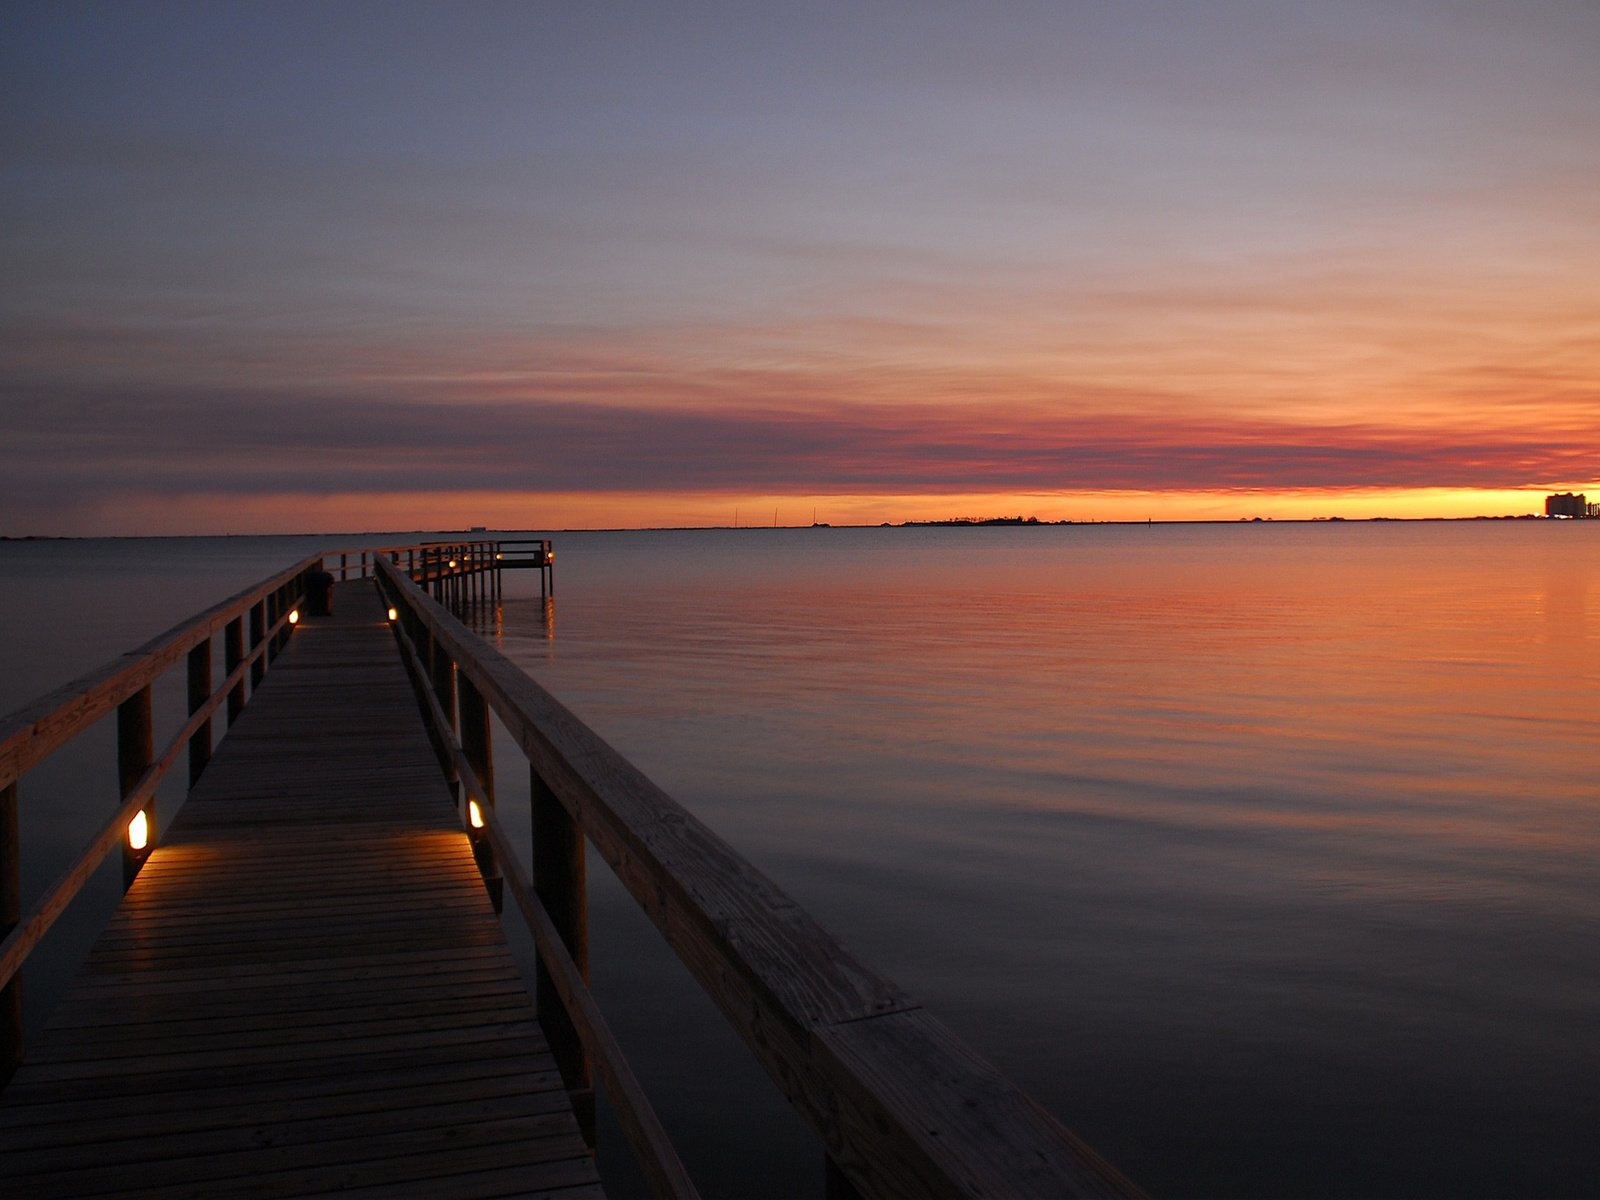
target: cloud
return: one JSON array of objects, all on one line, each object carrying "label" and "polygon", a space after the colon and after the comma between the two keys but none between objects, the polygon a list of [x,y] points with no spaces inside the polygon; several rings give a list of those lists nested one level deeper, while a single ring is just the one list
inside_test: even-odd
[{"label": "cloud", "polygon": [[85,392],[69,397],[14,388],[2,399],[6,509],[84,503],[121,494],[270,496],[284,494],[504,491],[772,494],[921,494],[1413,488],[1523,489],[1593,474],[1592,448],[1600,442],[1600,413],[1549,434],[1345,424],[1310,425],[1211,415],[1157,420],[1109,409],[1100,397],[1087,415],[1038,409],[954,405],[920,408],[811,400],[700,409],[546,400],[511,402],[386,402],[359,395],[173,391]]}]

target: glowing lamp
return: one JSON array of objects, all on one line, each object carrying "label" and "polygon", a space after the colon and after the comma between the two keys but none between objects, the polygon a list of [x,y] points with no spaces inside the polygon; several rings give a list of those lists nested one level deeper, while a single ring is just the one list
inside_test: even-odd
[{"label": "glowing lamp", "polygon": [[503,560],[504,554],[496,552],[495,557],[496,561]]},{"label": "glowing lamp", "polygon": [[291,625],[297,624],[300,618],[299,610],[292,610],[288,616],[288,623]]},{"label": "glowing lamp", "polygon": [[482,812],[476,800],[469,799],[468,810],[469,822],[472,828],[476,829],[480,829],[484,828],[484,821]]},{"label": "glowing lamp", "polygon": [[390,606],[387,610],[387,619],[392,622],[397,620],[398,616],[397,608]]},{"label": "glowing lamp", "polygon": [[545,562],[552,562],[554,555],[554,550],[548,550],[545,555]]},{"label": "glowing lamp", "polygon": [[448,561],[448,567],[452,569],[456,568],[458,564],[456,559],[452,559]]},{"label": "glowing lamp", "polygon": [[132,819],[127,828],[127,835],[129,847],[135,852],[142,851],[147,847],[149,839],[149,821],[146,812],[141,809]]}]

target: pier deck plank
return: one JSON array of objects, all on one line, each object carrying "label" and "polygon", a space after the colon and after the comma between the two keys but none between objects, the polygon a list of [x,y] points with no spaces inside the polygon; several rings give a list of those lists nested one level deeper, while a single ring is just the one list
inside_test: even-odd
[{"label": "pier deck plank", "polygon": [[20,1196],[237,1197],[341,1195],[401,1197],[599,1196],[598,1177],[466,843],[371,583],[339,584],[333,618],[305,620],[218,751],[0,1100],[0,1194]]}]

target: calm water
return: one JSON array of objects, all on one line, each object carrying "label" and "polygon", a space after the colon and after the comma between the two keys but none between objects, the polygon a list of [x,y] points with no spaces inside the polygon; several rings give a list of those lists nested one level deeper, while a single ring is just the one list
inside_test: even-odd
[{"label": "calm water", "polygon": [[[856,953],[915,994],[1038,1099],[1151,1190],[1164,1195],[1319,1196],[1595,1195],[1600,1192],[1600,782],[1600,522],[770,531],[559,535],[555,603],[517,595],[483,625],[515,659],[805,904]],[[595,987],[708,1194],[820,1194],[820,1154],[595,860]],[[1,544],[0,615],[8,621],[0,710],[48,686],[58,653],[84,668],[304,551],[304,540]],[[35,860],[76,849],[51,832],[82,806],[81,789],[60,786],[24,834]],[[503,805],[519,805],[508,746],[501,763]],[[234,576],[224,588],[199,582],[218,553]],[[91,551],[117,554],[122,573],[85,569]],[[662,1019],[688,1031],[668,1041],[651,1034]],[[629,1176],[605,1157],[619,1191]]]}]

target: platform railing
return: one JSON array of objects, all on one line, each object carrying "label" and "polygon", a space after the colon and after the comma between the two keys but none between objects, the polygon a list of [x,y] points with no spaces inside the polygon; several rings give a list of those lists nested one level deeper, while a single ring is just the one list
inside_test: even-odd
[{"label": "platform railing", "polygon": [[[597,1076],[644,1170],[660,1196],[692,1196],[691,1185],[588,994],[585,844],[592,844],[824,1145],[830,1197],[1139,1196],[1141,1191],[892,983],[858,961],[773,882],[631,764],[507,658],[476,636],[393,562],[379,559],[376,573],[423,701],[446,775],[459,783],[463,822],[493,896],[508,886],[539,947],[537,1001],[542,1025],[581,1115]],[[530,879],[495,814],[491,711],[527,756],[534,836]]]},{"label": "platform railing", "polygon": [[541,597],[553,594],[554,551],[549,539],[520,539],[502,540],[476,539],[336,552],[325,555],[325,569],[338,580],[372,577],[380,559],[403,569],[407,576],[448,606],[499,600],[502,596],[502,571],[533,568],[539,571]]},{"label": "platform railing", "polygon": [[[237,720],[289,636],[306,602],[332,578],[371,576],[378,560],[407,563],[412,578],[452,603],[499,593],[498,544],[485,538],[329,551],[315,554],[180,623],[154,639],[0,719],[0,1029],[0,1085],[13,1074],[24,1048],[21,971],[26,960],[115,847],[121,844],[124,888],[129,886],[158,841],[155,791],[180,759],[187,758],[190,787],[199,779],[212,754],[217,713],[224,708],[228,724]],[[22,900],[19,806],[22,776],[115,711],[118,805],[66,870],[24,912]],[[152,704],[154,684],[182,661],[184,667],[188,718],[156,754]],[[215,680],[214,647],[220,635],[223,664],[221,682]]]},{"label": "platform railing", "polygon": [[[229,724],[236,720],[298,621],[310,574],[321,566],[321,556],[313,556],[219,603],[140,646],[0,720],[0,982],[0,1084],[9,1079],[21,1057],[24,1041],[20,971],[31,953],[115,847],[121,845],[124,889],[130,885],[157,842],[155,799],[158,786],[180,759],[187,759],[190,787],[200,778],[212,754],[214,715],[225,706]],[[25,913],[21,903],[19,799],[24,774],[115,712],[118,804],[79,855]],[[188,718],[156,755],[151,699],[155,682],[181,662],[185,668]],[[219,633],[223,639],[224,673],[219,683],[214,681],[213,644]]]}]

